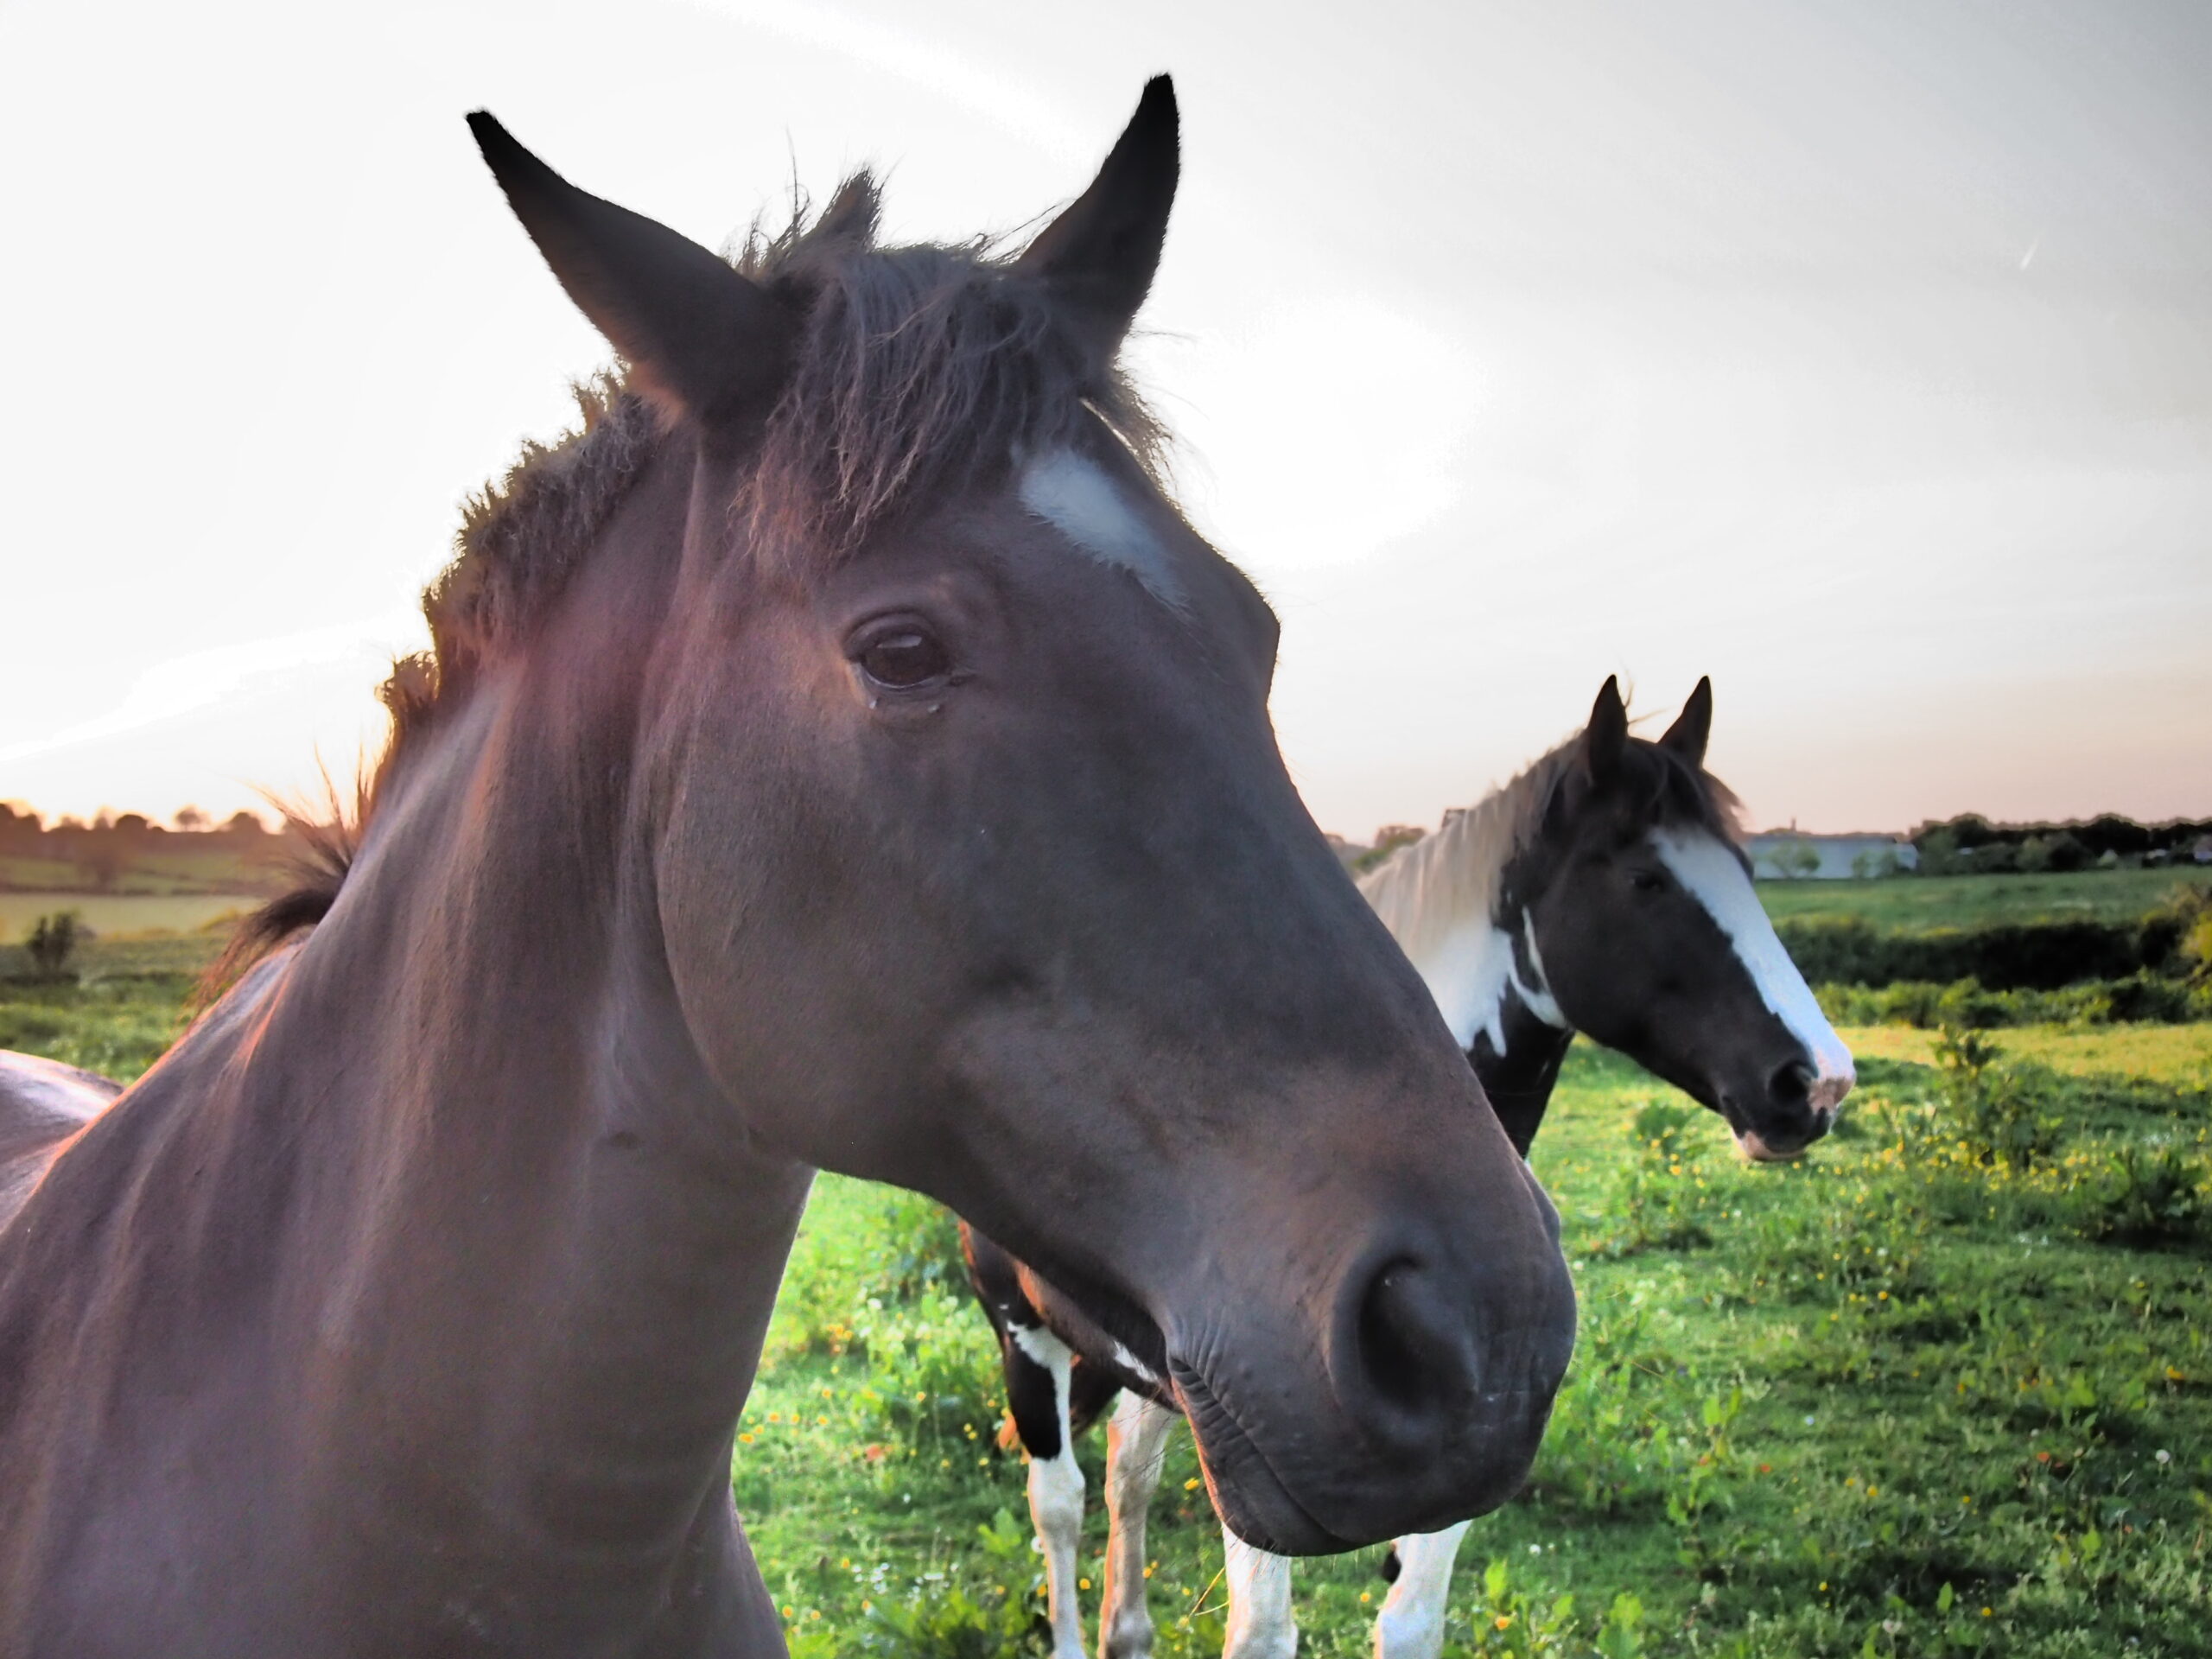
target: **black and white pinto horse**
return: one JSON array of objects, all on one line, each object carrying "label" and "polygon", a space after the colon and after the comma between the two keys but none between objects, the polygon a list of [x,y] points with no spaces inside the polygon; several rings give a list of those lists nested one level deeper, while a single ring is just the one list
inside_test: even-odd
[{"label": "black and white pinto horse", "polygon": [[[1713,714],[1710,681],[1702,679],[1673,726],[1656,743],[1632,737],[1615,680],[1607,679],[1585,731],[1541,758],[1510,783],[1367,875],[1361,889],[1424,977],[1517,1149],[1526,1157],[1576,1032],[1626,1054],[1723,1116],[1747,1158],[1790,1159],[1827,1132],[1854,1081],[1853,1063],[1780,943],[1755,893],[1733,818],[1733,798],[1702,769]],[[1071,1443],[1121,1395],[1109,1422],[1106,1492],[1110,1524],[1101,1624],[1102,1659],[1142,1659],[1153,1643],[1144,1578],[1146,1517],[1168,1430],[1179,1411],[1171,1384],[1084,1319],[1034,1273],[963,1223],[961,1228],[972,1282],[1001,1339],[1013,1431],[1029,1456],[1028,1500],[1046,1559],[1054,1659],[1082,1659],[1076,1562],[1084,1494]],[[1397,1575],[1376,1623],[1376,1659],[1433,1659],[1440,1651],[1452,1567],[1467,1522],[1396,1541]],[[1224,1529],[1229,1607],[1226,1659],[1286,1659],[1295,1651],[1287,1559],[1250,1547]]]}]

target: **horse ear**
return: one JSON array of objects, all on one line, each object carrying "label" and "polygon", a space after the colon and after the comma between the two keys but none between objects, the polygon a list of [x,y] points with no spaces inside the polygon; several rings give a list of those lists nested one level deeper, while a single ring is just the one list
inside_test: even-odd
[{"label": "horse ear", "polygon": [[1628,737],[1627,715],[1618,688],[1617,677],[1609,676],[1598,695],[1583,739],[1584,760],[1593,785],[1601,790],[1608,786],[1618,774]]},{"label": "horse ear", "polygon": [[1674,723],[1659,740],[1660,745],[1679,754],[1694,766],[1701,766],[1708,745],[1713,714],[1713,696],[1709,677],[1702,677]]},{"label": "horse ear", "polygon": [[1179,173],[1179,115],[1171,81],[1164,73],[1147,81],[1135,111],[1089,188],[1033,238],[1017,262],[1018,267],[1042,277],[1060,300],[1099,370],[1109,363],[1149,289],[1159,262]]},{"label": "horse ear", "polygon": [[766,410],[781,389],[795,330],[794,321],[777,302],[709,251],[650,219],[579,190],[516,141],[493,117],[480,110],[467,118],[478,146],[514,212],[566,292],[631,366],[633,385],[671,413],[715,423]]}]

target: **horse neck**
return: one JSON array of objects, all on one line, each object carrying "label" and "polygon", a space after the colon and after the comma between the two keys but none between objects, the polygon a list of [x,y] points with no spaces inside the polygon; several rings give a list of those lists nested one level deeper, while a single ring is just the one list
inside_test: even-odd
[{"label": "horse neck", "polygon": [[571,683],[591,676],[554,641],[541,654],[562,677],[518,663],[493,670],[416,744],[380,800],[360,855],[329,915],[245,1017],[220,1023],[237,1037],[188,1071],[234,1070],[232,1111],[254,1141],[286,1146],[284,1236],[269,1246],[283,1302],[308,1301],[309,1316],[276,1332],[276,1368],[332,1416],[302,1427],[309,1443],[403,1419],[438,1423],[437,1459],[466,1490],[537,1490],[581,1529],[601,1535],[633,1516],[639,1536],[666,1538],[720,1478],[811,1171],[750,1150],[734,1108],[707,1078],[670,984],[659,939],[648,830],[632,803],[646,790],[629,767],[635,712],[585,707]]},{"label": "horse neck", "polygon": [[1421,972],[1455,1038],[1465,1050],[1517,1151],[1526,1156],[1574,1033],[1548,989],[1532,922],[1518,898],[1543,797],[1549,791],[1558,751],[1452,820],[1436,834],[1408,848],[1363,883],[1363,891]]}]

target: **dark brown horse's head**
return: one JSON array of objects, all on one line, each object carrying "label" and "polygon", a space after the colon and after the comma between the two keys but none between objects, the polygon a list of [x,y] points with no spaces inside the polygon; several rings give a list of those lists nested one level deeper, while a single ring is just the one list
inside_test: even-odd
[{"label": "dark brown horse's head", "polygon": [[1701,680],[1676,721],[1656,743],[1631,737],[1616,682],[1609,678],[1597,697],[1589,724],[1554,785],[1540,834],[1506,875],[1512,906],[1525,913],[1529,947],[1563,1022],[1628,1055],[1723,1116],[1746,1155],[1762,1160],[1793,1157],[1827,1132],[1855,1079],[1852,1059],[1783,946],[1758,897],[1729,819],[1730,798],[1702,769],[1713,710],[1709,681]]},{"label": "dark brown horse's head", "polygon": [[1189,1408],[1221,1512],[1250,1541],[1294,1552],[1332,1549],[1471,1515],[1503,1501],[1528,1468],[1572,1344],[1574,1306],[1551,1209],[1502,1135],[1421,982],[1338,867],[1284,772],[1266,711],[1278,626],[1258,592],[1186,525],[1154,480],[1147,424],[1114,363],[1160,256],[1179,166],[1175,109],[1165,79],[1154,81],[1094,184],[1017,257],[873,245],[873,188],[849,185],[812,228],[729,264],[664,227],[568,186],[483,115],[473,119],[485,156],[556,277],[620,352],[663,421],[658,487],[641,486],[609,524],[656,577],[599,560],[593,581],[665,584],[632,633],[653,911],[684,1031],[730,1107],[727,1133],[769,1153],[932,1193],[1039,1268],[1141,1365],[1167,1376]]}]

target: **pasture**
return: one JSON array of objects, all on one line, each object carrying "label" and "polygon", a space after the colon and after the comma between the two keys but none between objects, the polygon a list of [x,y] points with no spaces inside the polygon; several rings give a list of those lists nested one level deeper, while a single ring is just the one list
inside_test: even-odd
[{"label": "pasture", "polygon": [[0,890],[0,946],[22,942],[39,917],[72,910],[96,937],[124,937],[162,933],[188,934],[239,917],[263,901],[253,893],[227,893],[151,894],[67,893]]},{"label": "pasture", "polygon": [[1861,920],[1885,930],[1909,931],[2073,921],[2131,922],[2155,908],[2180,885],[2212,886],[2212,873],[2190,867],[2086,871],[2049,874],[1907,876],[1873,880],[1761,880],[1758,885],[1761,899],[1775,922]]},{"label": "pasture", "polygon": [[[2212,1025],[2005,1030],[1995,1068],[2044,1128],[2041,1147],[2014,1164],[1993,1155],[1946,1085],[1934,1034],[1895,1027],[1849,1031],[1863,1075],[1841,1130],[1797,1166],[1738,1165],[1718,1122],[1603,1050],[1577,1045],[1533,1161],[1560,1204],[1583,1306],[1579,1352],[1531,1487],[1474,1531],[1460,1557],[1449,1655],[2096,1655],[2212,1652]],[[1039,1584],[1017,1459],[999,1450],[996,1355],[961,1275],[950,1221],[924,1199],[824,1176],[795,1248],[740,1446],[734,1487],[798,1656],[1040,1654]],[[175,1032],[206,937],[93,947],[84,985],[0,985],[0,1043],[134,1076]],[[1217,1653],[1223,1636],[1222,1548],[1185,1436],[1177,1435],[1154,1517],[1151,1586],[1163,1656]],[[1296,1593],[1306,1655],[1363,1655],[1385,1587],[1379,1548],[1300,1565]],[[1095,1436],[1085,1571],[1096,1592],[1104,1536]]]}]

